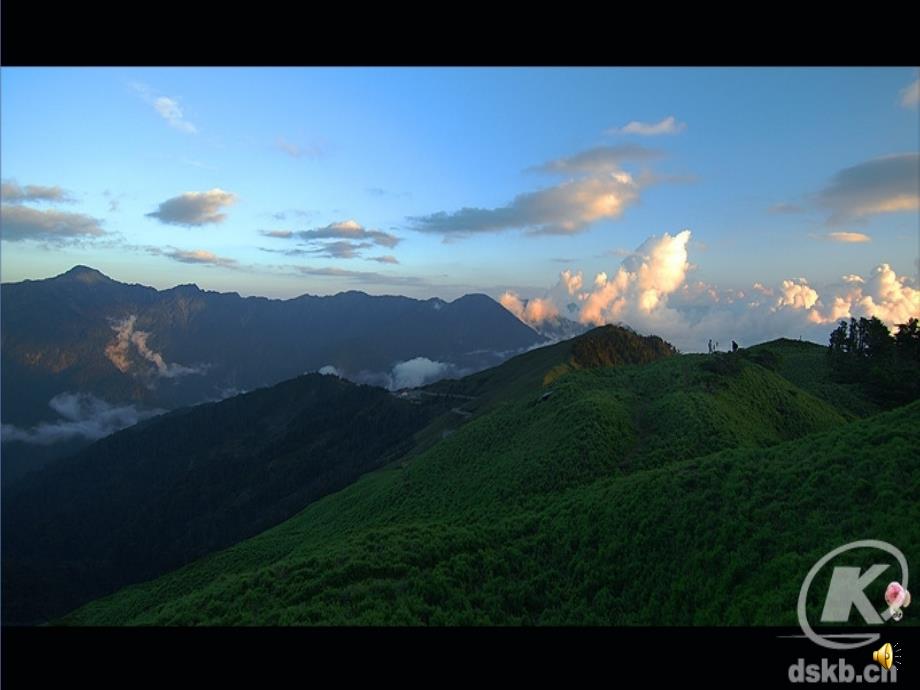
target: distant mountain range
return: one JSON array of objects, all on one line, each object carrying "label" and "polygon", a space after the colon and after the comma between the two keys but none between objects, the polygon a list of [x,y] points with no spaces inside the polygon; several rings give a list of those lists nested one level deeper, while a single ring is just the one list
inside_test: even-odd
[{"label": "distant mountain range", "polygon": [[49,444],[74,444],[99,437],[158,412],[225,397],[322,369],[355,381],[395,388],[419,385],[447,376],[459,376],[485,368],[547,340],[486,295],[470,294],[450,302],[350,292],[279,300],[205,291],[192,284],[165,290],[116,282],[93,268],[78,266],[57,277],[2,285],[2,402],[4,451],[13,457],[26,446],[34,455],[49,454]]}]

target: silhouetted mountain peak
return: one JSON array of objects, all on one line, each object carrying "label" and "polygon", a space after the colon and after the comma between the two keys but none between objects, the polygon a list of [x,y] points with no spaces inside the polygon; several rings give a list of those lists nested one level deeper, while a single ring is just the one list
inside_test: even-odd
[{"label": "silhouetted mountain peak", "polygon": [[77,265],[72,268],[63,274],[57,276],[57,279],[62,279],[79,282],[86,284],[90,284],[115,282],[110,278],[98,270],[84,265]]}]

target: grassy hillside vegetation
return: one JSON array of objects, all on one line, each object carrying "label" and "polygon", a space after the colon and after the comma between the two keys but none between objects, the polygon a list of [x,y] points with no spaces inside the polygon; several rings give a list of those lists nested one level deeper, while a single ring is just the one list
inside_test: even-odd
[{"label": "grassy hillside vegetation", "polygon": [[795,384],[797,355],[783,365],[787,345],[779,342],[779,362],[761,366],[751,354],[663,356],[649,363],[569,370],[547,381],[546,373],[573,355],[571,341],[523,355],[490,372],[426,389],[452,395],[472,417],[457,416],[452,432],[429,447],[316,502],[281,525],[151,582],[131,587],[79,609],[61,621],[70,624],[751,624],[794,624],[796,595],[805,573],[827,551],[853,539],[892,537],[910,560],[920,556],[919,403],[861,420],[838,397],[815,394]]},{"label": "grassy hillside vegetation", "polygon": [[832,405],[845,416],[852,417],[856,416],[863,417],[880,411],[881,407],[870,399],[857,381],[835,376],[826,347],[811,342],[785,339],[778,339],[740,351],[742,355],[772,370],[804,390]]},{"label": "grassy hillside vegetation", "polygon": [[183,409],[148,421],[103,439],[71,458],[65,458],[3,490],[3,620],[19,623],[40,622],[129,583],[147,580],[258,533],[294,515],[313,500],[344,487],[361,475],[403,455],[412,444],[412,435],[443,410],[436,399],[417,406],[394,397],[383,389],[353,384],[336,377],[312,374],[220,402]]}]

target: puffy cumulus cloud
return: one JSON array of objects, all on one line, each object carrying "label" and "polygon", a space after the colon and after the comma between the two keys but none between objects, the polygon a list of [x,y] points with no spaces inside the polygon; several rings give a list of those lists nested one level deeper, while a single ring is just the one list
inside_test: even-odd
[{"label": "puffy cumulus cloud", "polygon": [[920,209],[920,153],[905,153],[876,158],[839,171],[832,179],[829,185],[818,194],[818,203],[830,211],[829,223],[836,224],[858,220],[872,215],[902,211],[915,211]]},{"label": "puffy cumulus cloud", "polygon": [[918,103],[920,103],[920,79],[917,79],[906,87],[900,91],[900,103],[902,107],[909,108],[917,107]]},{"label": "puffy cumulus cloud", "polygon": [[826,237],[832,241],[844,243],[867,243],[871,241],[871,237],[863,233],[842,231],[828,233]]},{"label": "puffy cumulus cloud", "polygon": [[511,291],[507,291],[500,296],[499,302],[509,311],[522,321],[530,325],[537,325],[549,319],[559,316],[559,311],[551,298],[535,298],[524,301],[515,293]]},{"label": "puffy cumulus cloud", "polygon": [[621,319],[629,307],[648,313],[655,309],[664,298],[681,286],[690,267],[687,257],[687,245],[691,237],[691,230],[684,230],[673,236],[667,233],[647,239],[637,250],[624,259],[616,273],[611,278],[605,273],[600,273],[596,276],[593,291],[585,296],[580,316],[581,322],[599,325]]},{"label": "puffy cumulus cloud", "polygon": [[64,190],[58,186],[28,185],[21,187],[14,179],[0,184],[0,198],[4,203],[15,204],[41,202],[74,203],[74,199]]},{"label": "puffy cumulus cloud", "polygon": [[392,370],[390,388],[394,390],[418,387],[444,377],[451,370],[451,365],[429,359],[425,357],[417,357],[410,360],[397,363]]},{"label": "puffy cumulus cloud", "polygon": [[1,433],[3,442],[14,441],[40,445],[48,445],[77,438],[96,440],[137,423],[142,420],[165,412],[159,409],[141,410],[133,405],[114,405],[90,394],[65,392],[55,396],[49,401],[49,406],[59,417],[56,421],[41,423],[31,429],[22,429],[11,425],[3,424]]},{"label": "puffy cumulus cloud", "polygon": [[583,283],[583,277],[582,272],[573,273],[567,269],[560,273],[560,278],[563,284],[565,285],[568,295],[576,295],[581,288]]},{"label": "puffy cumulus cloud", "polygon": [[100,226],[100,221],[85,214],[64,212],[52,209],[41,210],[23,206],[3,204],[0,208],[0,238],[6,241],[23,241],[27,240],[60,244],[101,236],[106,233]]},{"label": "puffy cumulus cloud", "polygon": [[[616,271],[599,273],[590,285],[585,280],[575,295],[569,295],[564,277],[542,297],[561,312],[578,319],[581,323],[595,326],[610,323],[626,323],[639,332],[658,334],[684,351],[705,351],[709,339],[724,344],[736,340],[743,346],[780,337],[800,337],[826,343],[829,325],[841,318],[878,316],[892,328],[912,317],[920,317],[920,290],[910,278],[897,275],[889,265],[881,264],[865,278],[855,274],[845,275],[840,283],[823,286],[812,285],[806,278],[786,279],[773,286],[756,281],[750,289],[724,288],[688,279],[693,269],[688,254],[691,233],[686,230],[673,236],[666,234],[650,238],[623,260]],[[530,322],[527,312],[529,302],[510,292],[502,296],[501,303],[523,321]]]},{"label": "puffy cumulus cloud", "polygon": [[186,226],[201,226],[207,224],[219,223],[225,220],[227,216],[222,212],[224,208],[233,204],[237,199],[236,195],[218,188],[202,192],[186,192],[180,195],[169,199],[159,204],[158,210],[147,214],[148,217],[156,218],[162,223]]},{"label": "puffy cumulus cloud", "polygon": [[674,116],[669,116],[656,123],[649,123],[638,121],[631,121],[624,126],[610,130],[612,133],[631,134],[646,136],[671,135],[680,133],[686,129],[686,124],[677,120]]},{"label": "puffy cumulus cloud", "polygon": [[391,248],[396,246],[401,240],[401,238],[380,230],[367,229],[355,220],[350,219],[344,221],[336,222],[326,226],[293,233],[296,237],[308,241],[332,239],[338,239],[355,241],[362,240],[370,241],[377,245]]},{"label": "puffy cumulus cloud", "polygon": [[847,289],[841,294],[836,294],[829,298],[827,305],[819,305],[810,316],[811,320],[816,323],[831,323],[841,319],[853,317],[878,317],[891,327],[907,321],[911,318],[920,317],[920,291],[907,276],[898,276],[889,264],[881,264],[874,269],[867,279],[857,275],[849,275],[842,277]]},{"label": "puffy cumulus cloud", "polygon": [[619,217],[625,209],[639,199],[639,184],[627,172],[614,172],[601,175],[566,181],[556,186],[519,195],[508,205],[492,209],[464,208],[451,213],[441,212],[409,218],[412,229],[420,232],[443,235],[447,238],[457,238],[480,233],[525,230],[532,234],[574,234],[582,231],[595,221]]},{"label": "puffy cumulus cloud", "polygon": [[814,306],[818,299],[818,294],[816,290],[809,286],[805,278],[800,278],[797,283],[795,280],[783,280],[777,304],[778,307],[786,306],[790,306],[797,309],[809,309]]},{"label": "puffy cumulus cloud", "polygon": [[[136,330],[137,315],[132,315],[116,323],[111,327],[115,334],[114,340],[106,346],[105,353],[110,362],[121,372],[126,374],[131,372],[132,368],[136,369],[136,361],[131,358],[132,350],[145,361],[154,365],[153,374],[161,378],[171,379],[187,375],[200,374],[205,372],[206,366],[189,367],[174,363],[167,363],[161,354],[155,351],[149,346],[148,341],[151,334],[145,331]],[[147,368],[135,373],[146,374],[151,373],[151,369]]]},{"label": "puffy cumulus cloud", "polygon": [[319,375],[329,375],[338,377],[342,377],[341,373],[335,366],[331,365],[325,365],[318,370]]}]

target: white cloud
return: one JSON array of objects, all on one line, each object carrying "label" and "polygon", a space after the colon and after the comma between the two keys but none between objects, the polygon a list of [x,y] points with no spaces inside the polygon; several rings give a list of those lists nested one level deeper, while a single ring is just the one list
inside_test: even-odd
[{"label": "white cloud", "polygon": [[613,172],[564,182],[556,186],[519,195],[507,206],[492,209],[464,208],[452,213],[441,212],[409,219],[414,230],[425,233],[440,234],[446,237],[461,237],[473,234],[521,229],[533,234],[574,234],[582,231],[597,220],[618,218],[631,205],[639,199],[640,186],[627,172]]},{"label": "white cloud", "polygon": [[226,219],[226,214],[221,212],[223,208],[236,202],[237,198],[235,194],[215,188],[208,191],[200,192],[187,192],[160,203],[157,211],[145,214],[149,217],[157,218],[161,223],[189,226],[198,226],[215,223],[220,223]]},{"label": "white cloud", "polygon": [[211,252],[202,249],[190,250],[182,250],[172,247],[163,248],[151,247],[147,251],[153,254],[164,256],[173,260],[181,263],[203,265],[211,265],[229,268],[234,268],[238,267],[238,262],[233,259],[219,256]]},{"label": "white cloud", "polygon": [[11,204],[42,202],[73,203],[74,199],[64,190],[58,186],[30,185],[22,187],[13,179],[0,184],[0,198],[3,202]]},{"label": "white cloud", "polygon": [[863,233],[842,231],[840,232],[832,232],[827,234],[827,238],[833,241],[844,243],[867,243],[871,241],[871,237]]},{"label": "white cloud", "polygon": [[87,238],[97,237],[105,234],[100,225],[100,221],[84,214],[64,212],[52,209],[40,210],[24,206],[3,204],[0,208],[0,237],[6,241],[22,241],[29,240],[61,244]]},{"label": "white cloud", "polygon": [[[687,281],[693,268],[688,256],[690,230],[671,236],[667,234],[649,238],[612,273],[600,272],[592,285],[583,285],[573,297],[578,320],[585,324],[626,323],[640,332],[660,335],[684,351],[705,351],[708,338],[725,344],[734,339],[743,345],[783,337],[802,337],[826,343],[829,325],[840,318],[877,316],[891,328],[913,317],[920,317],[920,290],[909,277],[897,275],[888,264],[878,265],[867,279],[855,274],[844,275],[841,283],[825,286],[812,285],[806,278],[786,279],[774,286],[755,281],[750,289],[724,289],[698,281]],[[533,300],[524,300],[515,293],[507,291],[500,302],[521,320],[534,325],[526,309]],[[553,308],[560,308],[569,297],[563,277],[543,298]]]},{"label": "white cloud", "polygon": [[181,131],[192,134],[197,133],[197,128],[190,122],[184,118],[183,111],[177,99],[162,96],[157,98],[153,102],[153,106],[157,113],[173,127]]},{"label": "white cloud", "polygon": [[829,185],[818,194],[818,202],[832,213],[828,222],[835,224],[861,220],[868,216],[885,213],[920,210],[920,153],[904,153],[876,158],[839,171],[831,180]]},{"label": "white cloud", "polygon": [[612,132],[623,134],[635,134],[645,136],[670,135],[677,134],[685,130],[687,124],[677,121],[674,116],[669,116],[656,123],[647,123],[639,121],[632,121],[620,128],[612,130]]},{"label": "white cloud", "polygon": [[514,291],[507,291],[499,297],[500,304],[522,321],[533,326],[537,325],[548,319],[554,318],[559,315],[558,309],[550,298],[535,298],[524,301]]},{"label": "white cloud", "polygon": [[418,387],[443,377],[450,370],[451,365],[429,359],[425,357],[416,357],[416,358],[396,364],[392,371],[390,389],[395,390]]},{"label": "white cloud", "polygon": [[793,280],[783,280],[779,298],[777,302],[777,307],[790,306],[797,309],[810,309],[814,306],[818,299],[818,292],[809,286],[805,278],[801,278],[797,281]]},{"label": "white cloud", "polygon": [[909,108],[916,107],[920,101],[920,79],[917,79],[900,91],[900,103],[902,107]]},{"label": "white cloud", "polygon": [[48,406],[60,416],[56,422],[42,422],[28,431],[8,424],[2,425],[2,438],[3,442],[16,441],[40,445],[47,445],[76,438],[96,440],[124,428],[131,426],[144,419],[163,413],[163,410],[139,410],[133,405],[113,405],[92,395],[83,393],[62,393],[51,399]]},{"label": "white cloud", "polygon": [[329,375],[338,377],[342,378],[342,374],[335,366],[331,365],[325,365],[318,370],[319,375]]},{"label": "white cloud", "polygon": [[356,240],[365,240],[370,241],[377,245],[390,248],[395,247],[402,239],[382,230],[368,229],[353,219],[332,223],[326,226],[293,233],[297,238],[308,241],[312,241],[329,239]]},{"label": "white cloud", "polygon": [[563,283],[566,287],[567,292],[570,296],[576,294],[581,289],[583,282],[583,276],[581,272],[573,274],[570,270],[566,269],[560,273],[560,277]]}]

